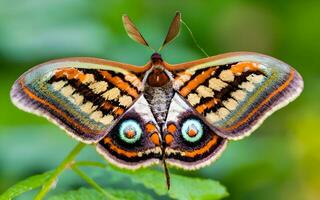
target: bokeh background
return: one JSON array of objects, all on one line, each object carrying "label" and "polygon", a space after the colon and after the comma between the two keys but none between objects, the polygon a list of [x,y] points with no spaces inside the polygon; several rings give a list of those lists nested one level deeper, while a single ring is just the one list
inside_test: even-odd
[{"label": "bokeh background", "polygon": [[[320,0],[290,0],[285,1],[267,0],[255,1],[251,0],[199,1],[167,1],[143,0],[137,1],[113,0],[109,1],[101,0],[92,1],[86,0],[0,0],[0,193],[13,184],[31,175],[53,169],[73,147],[76,143],[58,128],[42,118],[20,111],[11,104],[9,96],[10,88],[16,78],[25,71],[38,63],[57,58],[73,56],[92,56],[139,65],[143,65],[148,61],[151,51],[135,43],[127,37],[122,26],[121,15],[127,13],[137,25],[147,40],[156,48],[161,44],[175,11],[180,10],[184,21],[189,25],[201,46],[211,55],[234,51],[252,51],[267,54],[280,59],[294,66],[301,74],[305,82],[305,90],[299,98],[267,119],[264,123],[252,136],[236,142],[231,142],[222,157],[214,164],[198,171],[185,174],[218,180],[227,187],[230,195],[227,199],[276,199],[311,200],[320,199],[320,70],[319,62],[320,54]],[[163,57],[168,63],[179,63],[204,57],[196,47],[186,29],[182,28],[180,37],[162,51]],[[107,187],[132,187],[130,183],[120,183],[125,182],[98,170],[89,170],[90,175]],[[61,178],[55,193],[84,185],[83,181],[71,172],[65,172]],[[95,152],[93,147],[87,147],[80,158],[102,160]],[[31,198],[26,195],[23,199]]]}]

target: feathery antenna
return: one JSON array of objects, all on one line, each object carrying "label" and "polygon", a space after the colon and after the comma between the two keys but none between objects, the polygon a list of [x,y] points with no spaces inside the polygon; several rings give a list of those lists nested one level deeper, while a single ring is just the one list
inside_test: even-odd
[{"label": "feathery antenna", "polygon": [[131,20],[127,15],[123,15],[122,18],[123,24],[126,31],[129,37],[135,41],[150,48],[150,49],[154,51],[154,49],[149,46],[149,45],[142,35]]},{"label": "feathery antenna", "polygon": [[165,39],[163,43],[159,49],[158,51],[160,52],[163,47],[172,41],[178,36],[180,31],[180,27],[181,13],[177,11],[175,17],[174,17],[170,26],[167,34]]}]

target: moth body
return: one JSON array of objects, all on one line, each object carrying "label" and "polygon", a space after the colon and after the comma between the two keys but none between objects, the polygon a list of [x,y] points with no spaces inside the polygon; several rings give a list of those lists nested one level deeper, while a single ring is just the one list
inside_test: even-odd
[{"label": "moth body", "polygon": [[172,99],[175,91],[173,90],[172,76],[169,71],[165,69],[163,65],[163,61],[160,54],[154,53],[151,57],[151,61],[152,65],[151,69],[146,74],[145,80],[144,95],[150,106],[152,112],[159,126],[161,127],[164,125],[169,108]]}]

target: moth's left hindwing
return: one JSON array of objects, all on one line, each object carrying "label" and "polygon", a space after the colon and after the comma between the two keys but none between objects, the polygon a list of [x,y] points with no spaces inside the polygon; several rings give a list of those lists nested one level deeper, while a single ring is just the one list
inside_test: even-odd
[{"label": "moth's left hindwing", "polygon": [[219,157],[227,145],[227,139],[224,138],[216,134],[210,127],[206,121],[199,113],[190,106],[188,104],[177,92],[171,102],[165,126],[165,129],[163,137],[166,145],[165,150],[166,161],[170,164],[187,170],[194,170],[208,165]]},{"label": "moth's left hindwing", "polygon": [[43,116],[44,116],[66,130],[68,134],[80,141],[87,143],[94,143],[100,140],[106,134],[108,129],[131,106],[141,93],[142,84],[140,79],[128,70],[141,71],[144,69],[133,66],[92,58],[70,58],[66,59],[57,60],[42,64],[30,70],[21,76],[15,83],[11,91],[11,97],[14,104],[23,110]]}]

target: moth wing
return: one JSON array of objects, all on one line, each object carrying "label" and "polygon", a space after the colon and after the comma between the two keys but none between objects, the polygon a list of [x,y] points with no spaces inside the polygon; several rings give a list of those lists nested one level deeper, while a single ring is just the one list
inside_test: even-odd
[{"label": "moth wing", "polygon": [[130,169],[135,169],[159,163],[160,159],[162,158],[161,137],[158,125],[144,96],[142,94],[135,102],[114,125],[97,145],[97,151],[101,154],[111,163],[119,167]]},{"label": "moth wing", "polygon": [[214,161],[221,155],[227,144],[227,139],[224,138],[216,134],[209,126],[200,114],[192,108],[180,94],[176,93],[173,98],[170,105],[165,125],[165,130],[163,138],[165,142],[165,154],[166,162],[172,165],[188,170],[194,170],[208,165]]},{"label": "moth wing", "polygon": [[140,95],[142,87],[141,79],[136,75],[145,71],[147,69],[95,58],[68,58],[48,62],[35,67],[23,74],[14,84],[11,91],[11,98],[13,103],[22,110],[36,114],[45,117],[56,124],[67,132],[68,134],[76,139],[85,143],[94,143],[100,140],[106,134],[106,130],[123,114]]},{"label": "moth wing", "polygon": [[235,53],[229,53],[177,65],[168,65],[165,67],[174,74],[174,87],[189,103],[199,113],[200,113],[211,126],[212,130],[218,134],[229,139],[236,140],[249,135],[270,115],[277,110],[285,106],[299,96],[303,89],[303,80],[298,72],[287,64],[274,58],[261,54],[245,52],[237,52]]}]

